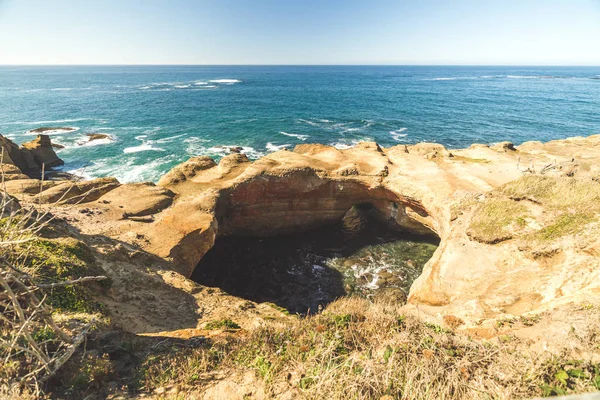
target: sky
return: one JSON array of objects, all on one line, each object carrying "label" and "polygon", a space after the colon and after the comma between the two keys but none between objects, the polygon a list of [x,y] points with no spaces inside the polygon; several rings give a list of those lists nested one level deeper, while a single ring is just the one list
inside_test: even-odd
[{"label": "sky", "polygon": [[0,0],[0,64],[297,64],[342,64],[533,65],[600,65],[600,0],[274,0]]}]

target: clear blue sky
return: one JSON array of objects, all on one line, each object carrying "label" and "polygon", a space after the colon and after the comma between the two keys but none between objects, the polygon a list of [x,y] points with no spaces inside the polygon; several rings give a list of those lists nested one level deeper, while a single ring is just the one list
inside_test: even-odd
[{"label": "clear blue sky", "polygon": [[600,0],[279,0],[0,0],[0,64],[451,64],[600,65]]}]

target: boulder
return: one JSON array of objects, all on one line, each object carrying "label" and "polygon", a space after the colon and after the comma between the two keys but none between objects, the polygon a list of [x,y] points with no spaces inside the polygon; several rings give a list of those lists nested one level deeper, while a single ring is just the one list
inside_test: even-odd
[{"label": "boulder", "polygon": [[513,143],[508,141],[504,141],[499,143],[498,143],[491,146],[490,148],[496,151],[505,152],[512,151],[516,151],[516,149]]},{"label": "boulder", "polygon": [[64,162],[55,154],[49,135],[38,135],[37,138],[22,145],[22,149],[27,150],[31,153],[34,159],[39,166],[45,165],[46,168],[51,168],[64,165]]},{"label": "boulder", "polygon": [[200,171],[212,168],[217,165],[212,158],[205,156],[199,156],[191,158],[187,161],[175,167],[166,174],[161,177],[158,183],[161,186],[180,183],[185,181],[188,179],[193,177]]},{"label": "boulder", "polygon": [[21,170],[15,165],[9,164],[7,164],[3,163],[5,164],[0,164],[4,181],[21,180],[30,178],[27,175],[23,174]]},{"label": "boulder", "polygon": [[23,195],[36,195],[47,189],[48,189],[58,184],[58,181],[50,181],[48,180],[42,181],[38,179],[16,179],[5,182],[5,186],[6,192],[13,196],[19,197]]},{"label": "boulder", "polygon": [[170,206],[173,201],[174,193],[168,189],[158,186],[151,182],[146,182],[142,183],[135,183],[122,185],[100,197],[99,202],[116,206],[121,210],[129,217],[141,217],[155,214]]},{"label": "boulder", "polygon": [[85,203],[97,200],[103,195],[120,186],[120,184],[116,178],[99,178],[94,180],[74,182],[64,181],[42,192],[37,199],[41,203],[49,203],[72,204]]},{"label": "boulder", "polygon": [[85,135],[88,137],[88,142],[90,142],[96,140],[107,139],[111,140],[113,139],[112,136],[108,135],[109,134],[95,133],[89,133]]},{"label": "boulder", "polygon": [[424,156],[428,159],[431,159],[447,157],[453,157],[452,153],[449,152],[443,145],[435,143],[419,143],[412,146],[408,146],[408,152],[412,154],[416,154]]}]

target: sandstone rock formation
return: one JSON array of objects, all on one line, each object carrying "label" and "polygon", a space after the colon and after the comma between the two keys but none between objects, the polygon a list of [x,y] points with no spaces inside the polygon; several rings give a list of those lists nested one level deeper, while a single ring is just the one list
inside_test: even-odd
[{"label": "sandstone rock formation", "polygon": [[[49,136],[45,135],[38,135],[36,139],[23,144],[21,148],[9,139],[0,134],[0,147],[2,148],[3,160],[5,167],[5,179],[22,179],[24,175],[34,178],[40,177],[43,164],[47,170],[65,164],[55,153]],[[17,168],[19,172],[15,169],[11,167],[6,166],[11,165]]]},{"label": "sandstone rock formation", "polygon": [[45,135],[38,135],[37,138],[29,142],[27,142],[22,145],[22,149],[28,150],[31,154],[38,165],[44,164],[46,168],[51,168],[63,165],[64,163],[55,153],[49,136]]},{"label": "sandstone rock formation", "polygon": [[88,137],[88,142],[94,141],[95,140],[99,140],[106,139],[110,140],[114,139],[110,135],[101,133],[89,133],[85,135]]},{"label": "sandstone rock formation", "polygon": [[[346,218],[359,229],[360,221],[347,212],[357,205],[368,205],[396,228],[422,234],[436,234],[442,242],[411,289],[406,310],[414,309],[433,318],[464,321],[464,329],[484,330],[492,327],[495,318],[543,311],[559,305],[600,296],[600,243],[597,238],[597,208],[586,208],[579,214],[573,214],[574,207],[561,212],[559,201],[545,195],[556,185],[581,194],[587,186],[595,193],[600,175],[600,134],[585,138],[573,138],[545,143],[529,142],[514,147],[506,143],[494,146],[480,145],[450,152],[438,143],[382,148],[374,143],[362,143],[345,151],[323,145],[299,145],[292,151],[278,151],[251,163],[244,154],[229,154],[217,164],[209,157],[195,157],[176,167],[160,179],[158,187],[151,184],[121,184],[111,179],[96,180],[75,185],[71,183],[48,184],[36,198],[38,202],[55,202],[60,198],[80,205],[67,206],[56,214],[71,219],[81,234],[110,237],[168,261],[173,269],[188,277],[219,236],[235,234],[266,236],[307,230]],[[37,181],[15,181],[7,190],[20,199],[34,193]],[[521,183],[525,176],[534,176],[542,197],[531,195]],[[85,218],[74,218],[73,210],[85,210]],[[142,222],[127,216],[150,217]],[[594,195],[581,198],[591,204]],[[493,240],[486,240],[485,235],[499,236]],[[92,195],[81,196],[92,189]]]}]

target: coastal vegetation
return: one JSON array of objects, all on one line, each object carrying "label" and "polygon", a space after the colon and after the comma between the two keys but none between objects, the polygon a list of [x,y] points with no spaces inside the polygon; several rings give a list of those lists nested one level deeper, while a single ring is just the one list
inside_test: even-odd
[{"label": "coastal vegetation", "polygon": [[[0,358],[0,398],[192,398],[421,399],[511,399],[600,391],[600,303],[597,298],[599,186],[594,167],[577,174],[524,174],[518,170],[506,174],[506,163],[517,162],[519,146],[479,146],[450,153],[439,144],[383,148],[371,142],[343,151],[320,145],[305,145],[253,163],[241,154],[232,154],[218,163],[195,157],[157,184],[123,184],[108,178],[75,182],[61,179],[47,185],[44,180],[24,176],[15,165],[9,171],[0,224]],[[48,139],[34,141],[49,160],[56,159]],[[335,279],[336,293],[325,298],[327,272]],[[403,237],[421,238],[435,234],[426,242],[402,242]],[[292,268],[290,255],[306,263],[303,269]],[[376,268],[363,272],[360,262],[371,262]],[[7,141],[15,160],[22,154]],[[466,159],[486,159],[490,162],[467,163]],[[585,140],[593,148],[599,136]]]},{"label": "coastal vegetation", "polygon": [[565,236],[579,232],[589,237],[597,234],[599,228],[598,219],[600,212],[600,183],[595,179],[536,175],[528,175],[510,182],[489,193],[483,201],[476,205],[468,232],[474,239],[487,243],[496,243],[518,237],[521,243],[528,246],[546,244],[556,241]]}]

